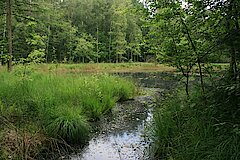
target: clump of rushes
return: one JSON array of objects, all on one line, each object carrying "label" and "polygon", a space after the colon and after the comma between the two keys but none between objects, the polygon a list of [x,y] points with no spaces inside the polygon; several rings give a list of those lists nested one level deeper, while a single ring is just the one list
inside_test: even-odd
[{"label": "clump of rushes", "polygon": [[82,142],[86,138],[91,127],[89,122],[97,120],[104,114],[110,111],[117,101],[132,98],[135,93],[135,88],[133,82],[122,78],[106,74],[88,75],[75,75],[67,74],[61,75],[32,72],[28,74],[19,74],[19,72],[8,73],[6,72],[1,72],[0,75],[0,103],[0,116],[5,117],[7,120],[15,125],[20,127],[27,124],[32,121],[36,124],[40,125],[40,128],[45,130],[47,136],[63,139],[69,143],[78,142]]},{"label": "clump of rushes", "polygon": [[50,113],[46,115],[45,123],[44,125],[47,132],[47,133],[53,137],[63,139],[72,144],[75,143],[79,143],[84,142],[84,141],[88,135],[89,129],[89,125],[86,119],[82,114],[81,110],[78,108],[66,106],[60,106],[55,109],[50,111]]}]

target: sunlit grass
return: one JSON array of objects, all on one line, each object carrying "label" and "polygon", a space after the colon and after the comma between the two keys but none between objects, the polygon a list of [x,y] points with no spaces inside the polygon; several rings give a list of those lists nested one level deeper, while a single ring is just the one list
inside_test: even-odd
[{"label": "sunlit grass", "polygon": [[39,71],[46,72],[65,73],[104,73],[123,72],[158,72],[171,71],[175,71],[175,68],[162,64],[146,63],[142,63],[138,62],[140,63],[96,63],[90,64],[92,63],[84,64],[43,64],[35,66],[34,68],[38,69]]},{"label": "sunlit grass", "polygon": [[[48,138],[50,137],[64,140],[70,144],[75,143],[81,144],[85,141],[91,128],[91,122],[99,119],[105,114],[111,111],[117,101],[126,100],[132,98],[136,93],[135,84],[130,80],[107,74],[66,74],[44,73],[40,73],[30,68],[23,68],[19,67],[10,73],[3,71],[0,72],[0,116],[7,120],[9,124],[11,124],[17,128],[25,128],[30,124],[34,123],[43,134]],[[0,128],[3,127],[0,123]]]}]

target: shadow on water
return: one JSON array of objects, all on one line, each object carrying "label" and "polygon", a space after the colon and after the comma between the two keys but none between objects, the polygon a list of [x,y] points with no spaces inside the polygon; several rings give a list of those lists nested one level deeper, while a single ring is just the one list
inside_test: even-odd
[{"label": "shadow on water", "polygon": [[173,74],[165,73],[118,73],[119,76],[125,77],[132,78],[138,82],[142,86],[144,91],[149,94],[145,95],[136,97],[135,99],[119,103],[114,107],[111,114],[107,115],[100,120],[96,125],[96,131],[92,138],[86,146],[77,154],[71,155],[70,158],[72,160],[121,160],[150,159],[148,152],[148,148],[150,144],[150,141],[145,132],[146,127],[151,123],[153,117],[152,112],[155,105],[156,98],[160,98],[161,93],[172,88],[176,85],[176,78]]},{"label": "shadow on water", "polygon": [[177,75],[172,73],[173,72],[141,72],[131,73],[125,72],[127,73],[117,73],[117,75],[124,77],[131,78],[135,80],[142,86],[148,88],[156,88],[167,89],[167,90],[171,89],[176,86],[177,79]]}]

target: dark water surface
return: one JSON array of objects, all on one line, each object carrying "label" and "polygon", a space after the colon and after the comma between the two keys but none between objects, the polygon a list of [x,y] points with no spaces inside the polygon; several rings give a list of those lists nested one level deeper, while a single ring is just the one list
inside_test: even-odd
[{"label": "dark water surface", "polygon": [[99,128],[87,145],[77,154],[71,155],[69,159],[73,160],[137,160],[151,159],[150,155],[148,151],[150,143],[151,143],[146,133],[146,128],[151,124],[153,116],[152,112],[156,103],[156,99],[160,98],[162,93],[166,90],[173,88],[176,84],[175,76],[171,74],[165,73],[119,73],[120,76],[125,77],[131,78],[137,81],[142,87],[144,95],[136,97],[132,100],[127,101],[117,104],[113,109],[112,113],[106,116],[99,121],[96,127]]}]

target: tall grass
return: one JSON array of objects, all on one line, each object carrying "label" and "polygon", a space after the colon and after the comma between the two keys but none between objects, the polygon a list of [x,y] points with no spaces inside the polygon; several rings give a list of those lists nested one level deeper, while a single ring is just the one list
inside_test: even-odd
[{"label": "tall grass", "polygon": [[[225,94],[221,90],[221,93],[212,89],[204,96],[200,94],[200,90],[196,89],[194,93],[188,98],[184,96],[182,92],[178,92],[167,98],[160,106],[155,114],[152,134],[153,146],[153,152],[156,159],[196,160],[200,160],[204,159],[209,160],[215,160],[238,159],[240,158],[240,138],[238,126],[239,126],[239,120],[236,124],[236,120],[229,116],[228,120],[221,118],[224,117],[218,114],[224,115],[228,115],[228,112],[222,112],[223,108],[229,108],[230,104],[229,102],[227,106],[220,101],[216,102],[217,97],[221,97],[222,101],[228,100],[221,95],[229,95],[229,93]],[[214,95],[207,94],[209,93],[214,93]]]},{"label": "tall grass", "polygon": [[64,140],[70,143],[80,143],[84,141],[88,135],[89,130],[91,129],[90,122],[97,120],[104,114],[110,111],[117,101],[132,98],[135,93],[135,87],[133,82],[122,78],[106,74],[88,75],[76,75],[64,74],[60,75],[43,73],[14,71],[13,73],[1,72],[0,75],[0,116],[6,118],[11,123],[18,127],[25,126],[32,123],[36,124],[45,134],[47,136]]},{"label": "tall grass", "polygon": [[51,112],[44,116],[47,119],[44,119],[44,125],[47,132],[51,137],[61,138],[65,139],[68,143],[72,144],[86,141],[86,136],[87,138],[90,127],[86,119],[82,114],[81,110],[79,108],[68,106],[58,106],[60,107],[53,109],[49,111]]}]

